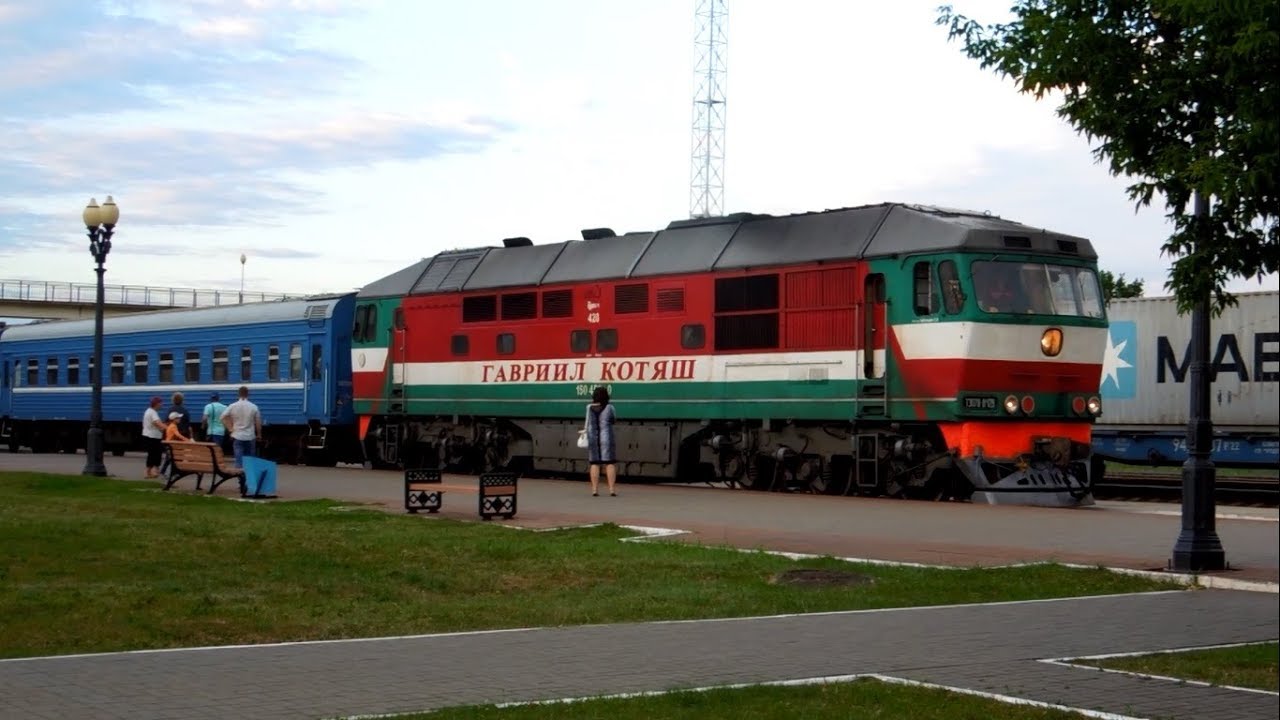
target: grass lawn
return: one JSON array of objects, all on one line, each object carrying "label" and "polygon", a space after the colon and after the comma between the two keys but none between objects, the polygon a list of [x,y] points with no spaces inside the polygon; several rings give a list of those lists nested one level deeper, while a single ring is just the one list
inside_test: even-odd
[{"label": "grass lawn", "polygon": [[[673,543],[619,543],[629,532],[613,525],[536,534],[482,523],[432,519],[341,507],[336,501],[245,503],[201,495],[159,491],[157,483],[28,473],[0,473],[0,657],[205,645],[355,637],[481,629],[736,616],[1059,597],[1175,588],[1149,579],[1047,565],[1027,568],[944,570],[849,565],[833,559],[801,561]],[[771,583],[775,573],[796,568],[854,570],[872,580],[861,585],[810,587]]]},{"label": "grass lawn", "polygon": [[1095,666],[1206,682],[1218,685],[1227,685],[1280,692],[1280,644],[1272,642],[1233,647],[1174,653],[1165,653],[1090,661]]},{"label": "grass lawn", "polygon": [[860,679],[856,681],[797,687],[757,686],[740,689],[721,689],[698,692],[683,692],[656,696],[496,708],[492,706],[453,708],[415,715],[397,716],[399,720],[648,720],[652,718],[696,718],[700,720],[790,720],[794,718],[813,720],[857,718],[884,720],[1078,720],[1081,715],[1058,710],[1017,705],[936,689],[890,684],[871,679]]}]

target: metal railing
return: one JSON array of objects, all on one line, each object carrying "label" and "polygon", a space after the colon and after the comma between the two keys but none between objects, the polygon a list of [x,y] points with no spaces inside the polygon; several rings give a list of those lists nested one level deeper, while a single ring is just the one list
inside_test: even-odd
[{"label": "metal railing", "polygon": [[[104,288],[104,304],[159,308],[204,307],[302,298],[306,295],[225,290],[106,284]],[[0,279],[0,301],[59,303],[93,305],[96,301],[97,285],[90,283],[56,282]]]}]

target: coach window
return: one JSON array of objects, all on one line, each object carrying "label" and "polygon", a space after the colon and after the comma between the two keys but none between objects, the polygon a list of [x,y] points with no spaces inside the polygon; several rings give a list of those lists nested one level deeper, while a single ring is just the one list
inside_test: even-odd
[{"label": "coach window", "polygon": [[212,352],[211,375],[212,382],[224,382],[228,381],[229,377],[228,367],[229,363],[229,354],[227,348],[214,348]]},{"label": "coach window", "polygon": [[59,365],[57,357],[53,358],[49,358],[46,363],[46,384],[52,386],[58,385],[59,379]]},{"label": "coach window", "polygon": [[124,383],[124,366],[125,360],[122,354],[111,355],[110,368],[110,383],[119,385]]},{"label": "coach window", "polygon": [[591,333],[587,330],[574,330],[570,332],[570,348],[572,353],[589,353],[591,350]]},{"label": "coach window", "polygon": [[67,377],[66,381],[68,385],[76,385],[80,383],[79,363],[79,359],[75,357],[67,359]]},{"label": "coach window", "polygon": [[915,263],[913,270],[913,305],[916,316],[923,316],[933,314],[935,307],[935,301],[932,284],[932,271],[931,264],[926,261]]},{"label": "coach window", "polygon": [[279,371],[279,348],[275,345],[268,345],[267,370],[267,380],[279,380],[280,376]]},{"label": "coach window", "polygon": [[469,354],[469,336],[462,334],[452,335],[450,342],[450,349],[453,356],[464,356]]},{"label": "coach window", "polygon": [[498,353],[504,355],[510,355],[515,353],[516,349],[516,344],[515,335],[511,333],[499,333],[496,339],[496,348]]},{"label": "coach window", "polygon": [[134,357],[134,384],[144,384],[148,382],[149,378],[149,356],[144,353],[136,353]]},{"label": "coach window", "polygon": [[596,334],[596,348],[598,352],[605,352],[616,351],[618,348],[618,333],[616,329],[599,329]]},{"label": "coach window", "polygon": [[317,343],[312,345],[311,362],[311,379],[314,383],[324,380],[323,355],[323,346]]},{"label": "coach window", "polygon": [[159,356],[158,383],[174,383],[173,354],[166,352],[161,352]]},{"label": "coach window", "polygon": [[0,377],[0,387],[10,387],[10,363],[5,360],[3,367],[3,373]]},{"label": "coach window", "polygon": [[39,361],[36,359],[29,359],[27,366],[27,375],[26,384],[29,386],[35,386],[39,384]]},{"label": "coach window", "polygon": [[965,299],[965,295],[961,286],[957,269],[953,260],[944,260],[938,264],[938,276],[945,309],[948,314],[957,314],[962,311]]},{"label": "coach window", "polygon": [[252,351],[249,346],[242,347],[240,366],[240,381],[245,382],[250,381],[252,376]]},{"label": "coach window", "polygon": [[297,343],[290,344],[289,355],[289,381],[301,381],[303,372],[302,365],[302,350],[301,345]]},{"label": "coach window", "polygon": [[699,349],[705,347],[705,326],[701,324],[688,324],[681,327],[681,347],[685,349]]},{"label": "coach window", "polygon": [[200,354],[198,350],[189,350],[185,352],[184,375],[185,382],[192,383],[199,382],[200,376]]}]

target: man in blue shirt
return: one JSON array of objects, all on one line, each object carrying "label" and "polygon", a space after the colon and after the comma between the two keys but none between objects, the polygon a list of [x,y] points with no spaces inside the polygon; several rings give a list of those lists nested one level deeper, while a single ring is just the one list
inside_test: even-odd
[{"label": "man in blue shirt", "polygon": [[225,454],[229,452],[225,427],[222,421],[222,416],[228,406],[221,403],[219,393],[215,392],[210,395],[210,402],[203,407],[202,422],[205,440],[219,445],[223,450]]}]

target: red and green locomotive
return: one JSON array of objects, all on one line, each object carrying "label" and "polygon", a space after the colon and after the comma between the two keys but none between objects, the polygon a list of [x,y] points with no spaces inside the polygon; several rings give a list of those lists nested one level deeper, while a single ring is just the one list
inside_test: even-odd
[{"label": "red and green locomotive", "polygon": [[741,215],[673,222],[665,230],[616,235],[608,229],[584,230],[583,239],[536,246],[525,238],[506,239],[502,246],[444,252],[369,285],[358,293],[353,343],[354,402],[367,455],[380,464],[478,470],[505,467],[549,473],[584,472],[586,458],[575,442],[593,387],[607,384],[619,411],[616,432],[622,477],[684,481],[724,481],[757,489],[798,489],[1062,506],[1091,504],[1090,426],[1101,411],[1098,390],[1107,326],[1090,242],[982,214],[902,204],[883,204],[785,216]]}]

